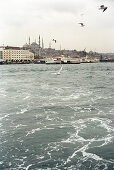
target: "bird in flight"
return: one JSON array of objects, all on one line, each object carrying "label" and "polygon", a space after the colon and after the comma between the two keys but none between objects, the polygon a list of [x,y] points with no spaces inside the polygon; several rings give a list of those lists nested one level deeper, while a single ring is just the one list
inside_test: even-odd
[{"label": "bird in flight", "polygon": [[103,10],[104,13],[105,9],[106,11],[108,7],[106,7],[103,5],[101,5],[99,9],[102,10]]},{"label": "bird in flight", "polygon": [[86,26],[82,23],[77,23],[81,25],[81,27],[82,27]]},{"label": "bird in flight", "polygon": [[54,41],[56,43],[57,42],[54,38],[52,41]]}]

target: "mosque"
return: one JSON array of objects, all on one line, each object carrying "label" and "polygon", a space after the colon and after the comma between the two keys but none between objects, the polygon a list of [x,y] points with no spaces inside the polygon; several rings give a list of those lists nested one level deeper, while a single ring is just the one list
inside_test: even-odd
[{"label": "mosque", "polygon": [[39,34],[39,40],[37,44],[36,39],[35,40],[35,41],[31,43],[30,38],[29,36],[29,42],[23,45],[23,49],[29,50],[34,53],[34,58],[37,59],[41,57],[41,54],[44,48],[43,37],[42,40],[42,46],[41,43],[41,39]]}]

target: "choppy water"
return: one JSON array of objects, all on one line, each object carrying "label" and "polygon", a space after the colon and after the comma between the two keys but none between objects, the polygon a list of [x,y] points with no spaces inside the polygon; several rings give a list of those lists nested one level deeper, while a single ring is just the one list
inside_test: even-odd
[{"label": "choppy water", "polygon": [[71,170],[85,170],[92,169],[99,170],[106,169],[110,170],[114,169],[114,63],[96,63],[94,64],[67,65],[63,65],[63,69],[60,75],[56,74],[60,67],[60,65],[37,65],[33,64],[27,65],[4,65],[0,66],[0,170],[43,170],[62,170],[66,169]]}]

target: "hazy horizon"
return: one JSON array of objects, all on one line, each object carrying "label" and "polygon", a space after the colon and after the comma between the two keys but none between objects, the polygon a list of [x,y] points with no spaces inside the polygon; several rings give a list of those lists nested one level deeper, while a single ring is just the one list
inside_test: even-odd
[{"label": "hazy horizon", "polygon": [[[50,43],[52,48],[59,49],[61,44],[61,49],[71,50],[75,49],[79,51],[79,50],[83,50],[86,48],[87,51],[93,51],[110,53],[114,52],[113,46],[114,42],[114,18],[113,20],[114,12],[114,0],[85,0],[68,0],[38,0],[1,0],[0,13],[1,26],[0,27],[0,38],[1,36],[0,46],[4,44],[4,45],[15,46],[22,46],[28,42],[29,35],[31,39],[31,43],[35,41],[38,42],[39,34],[43,39],[45,48],[48,48]],[[103,4],[109,8],[104,12],[98,9]],[[80,27],[79,22],[83,22],[85,25],[85,27]],[[57,40],[57,43],[54,43],[52,40],[53,38]]]}]

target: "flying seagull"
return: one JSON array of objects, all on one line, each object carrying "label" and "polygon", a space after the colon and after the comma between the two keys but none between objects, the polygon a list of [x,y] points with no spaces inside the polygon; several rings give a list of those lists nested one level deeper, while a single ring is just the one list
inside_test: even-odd
[{"label": "flying seagull", "polygon": [[103,12],[106,10],[107,10],[108,7],[104,7]]},{"label": "flying seagull", "polygon": [[82,27],[86,26],[82,23],[77,23],[81,25],[81,27]]},{"label": "flying seagull", "polygon": [[101,5],[99,9],[102,10],[103,10],[104,13],[105,9],[106,11],[108,7],[106,7],[103,5]]},{"label": "flying seagull", "polygon": [[54,41],[56,43],[57,42],[54,38],[52,41]]},{"label": "flying seagull", "polygon": [[102,5],[101,4],[100,9],[104,9],[104,5]]}]

